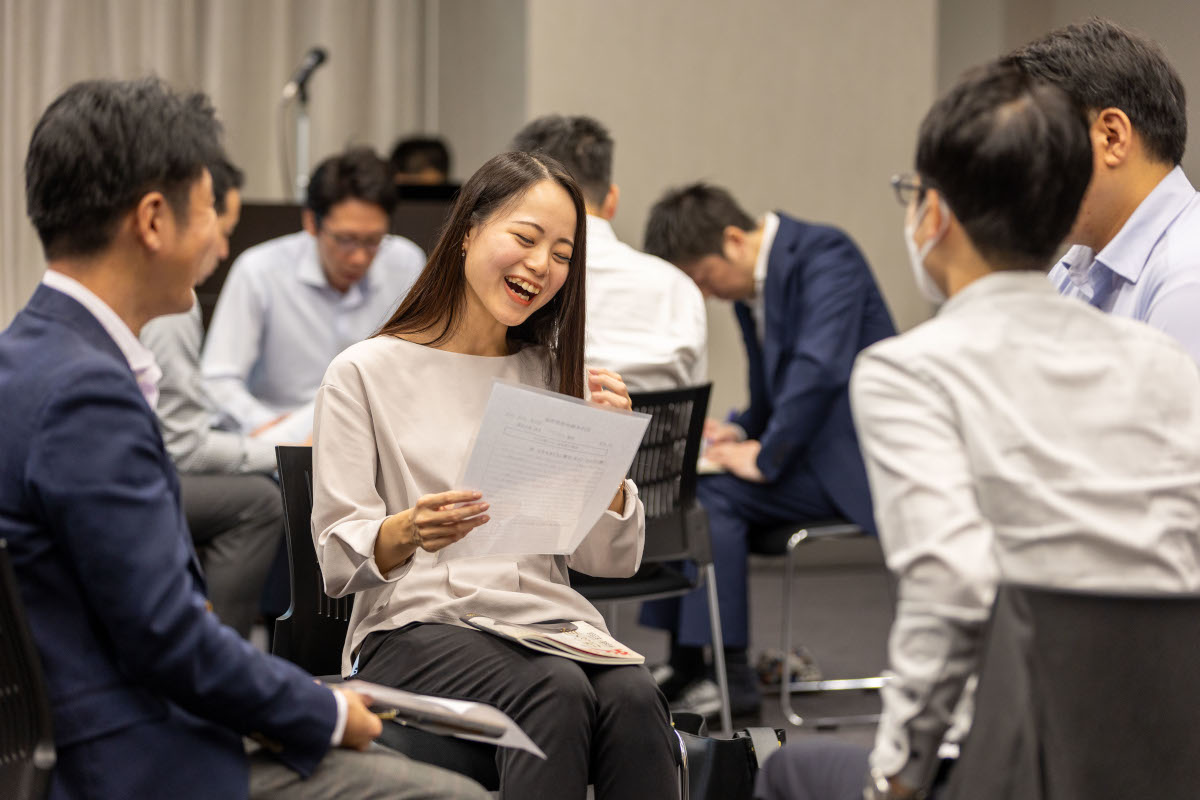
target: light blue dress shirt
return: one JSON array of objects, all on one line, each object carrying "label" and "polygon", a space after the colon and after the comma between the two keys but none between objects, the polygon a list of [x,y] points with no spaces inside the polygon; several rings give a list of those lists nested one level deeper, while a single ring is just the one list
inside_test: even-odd
[{"label": "light blue dress shirt", "polygon": [[1098,253],[1082,245],[1073,246],[1048,275],[1062,295],[1079,297],[1105,312],[1142,321],[1171,335],[1200,363],[1200,197],[1180,167],[1175,167],[1141,203],[1115,237]]},{"label": "light blue dress shirt", "polygon": [[343,294],[330,286],[319,262],[315,237],[304,231],[267,241],[243,252],[232,266],[215,308],[201,360],[201,370],[210,396],[248,433],[284,414],[301,409],[311,419],[311,405],[328,365],[342,350],[374,333],[388,318],[417,279],[426,261],[422,250],[406,238],[386,236],[365,277]]}]

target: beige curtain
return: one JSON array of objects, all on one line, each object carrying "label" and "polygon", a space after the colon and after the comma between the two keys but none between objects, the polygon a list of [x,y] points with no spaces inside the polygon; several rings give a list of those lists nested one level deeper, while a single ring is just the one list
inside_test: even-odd
[{"label": "beige curtain", "polygon": [[[35,233],[26,216],[23,189],[23,161],[31,132],[46,104],[74,81],[102,77],[131,78],[154,73],[178,87],[204,90],[212,97],[225,124],[229,154],[247,173],[246,195],[252,199],[280,199],[288,196],[281,173],[279,95],[292,70],[311,46],[320,45],[329,51],[329,60],[310,81],[311,163],[351,143],[370,144],[385,153],[396,137],[422,127],[422,0],[0,0],[0,329],[23,306],[45,268]],[[290,114],[283,125],[291,141],[292,125]]]}]

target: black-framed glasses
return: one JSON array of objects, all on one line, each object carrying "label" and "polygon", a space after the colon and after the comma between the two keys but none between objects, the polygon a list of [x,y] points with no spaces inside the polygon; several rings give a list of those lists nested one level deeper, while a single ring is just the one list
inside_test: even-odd
[{"label": "black-framed glasses", "polygon": [[339,233],[325,229],[321,232],[326,234],[334,246],[343,252],[350,253],[360,249],[373,253],[379,249],[386,234],[380,234],[361,236],[345,233]]},{"label": "black-framed glasses", "polygon": [[899,203],[907,208],[914,199],[919,201],[923,195],[925,188],[916,173],[911,172],[894,175],[890,178],[890,184]]}]

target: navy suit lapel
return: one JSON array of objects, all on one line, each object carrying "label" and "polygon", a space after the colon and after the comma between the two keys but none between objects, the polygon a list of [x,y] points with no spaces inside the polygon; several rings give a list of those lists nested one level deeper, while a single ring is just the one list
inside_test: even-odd
[{"label": "navy suit lapel", "polygon": [[[90,311],[73,298],[57,290],[40,284],[24,310],[29,313],[49,319],[74,331],[90,346],[94,347],[98,353],[116,360],[128,371],[133,388],[140,393],[134,376],[123,353],[112,338]],[[160,455],[170,490],[180,511],[180,529],[187,530],[186,520],[183,514],[178,475],[163,446]],[[206,585],[200,564],[190,535],[185,537],[191,570],[201,589],[206,592]],[[147,413],[153,413],[148,406]]]},{"label": "navy suit lapel", "polygon": [[128,363],[116,343],[96,318],[81,304],[73,298],[57,290],[44,285],[39,285],[26,307],[27,311],[59,322],[79,334],[84,341],[99,351],[116,360],[128,369]]}]

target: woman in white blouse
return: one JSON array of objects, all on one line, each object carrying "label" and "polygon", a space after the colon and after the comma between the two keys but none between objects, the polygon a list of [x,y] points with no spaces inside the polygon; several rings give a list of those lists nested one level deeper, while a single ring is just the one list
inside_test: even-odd
[{"label": "woman in white blouse", "polygon": [[436,563],[436,552],[487,522],[487,498],[454,485],[496,377],[583,398],[598,404],[629,408],[629,395],[618,374],[583,365],[585,213],[579,189],[560,164],[542,155],[505,153],[491,159],[463,186],[427,267],[398,309],[377,335],[349,348],[333,360],[317,396],[314,436],[314,540],[330,595],[357,594],[343,657],[344,674],[357,656],[359,678],[414,691],[489,703],[507,712],[547,754],[545,762],[517,750],[497,749],[502,797],[583,799],[591,782],[599,799],[665,798],[677,793],[668,708],[647,670],[640,666],[593,666],[523,648],[462,624],[459,618],[472,612],[523,623],[562,619],[584,620],[603,629],[605,624],[594,608],[568,585],[567,567],[598,576],[630,576],[640,564],[645,516],[634,484],[624,481],[608,509],[573,555],[488,556]]}]

